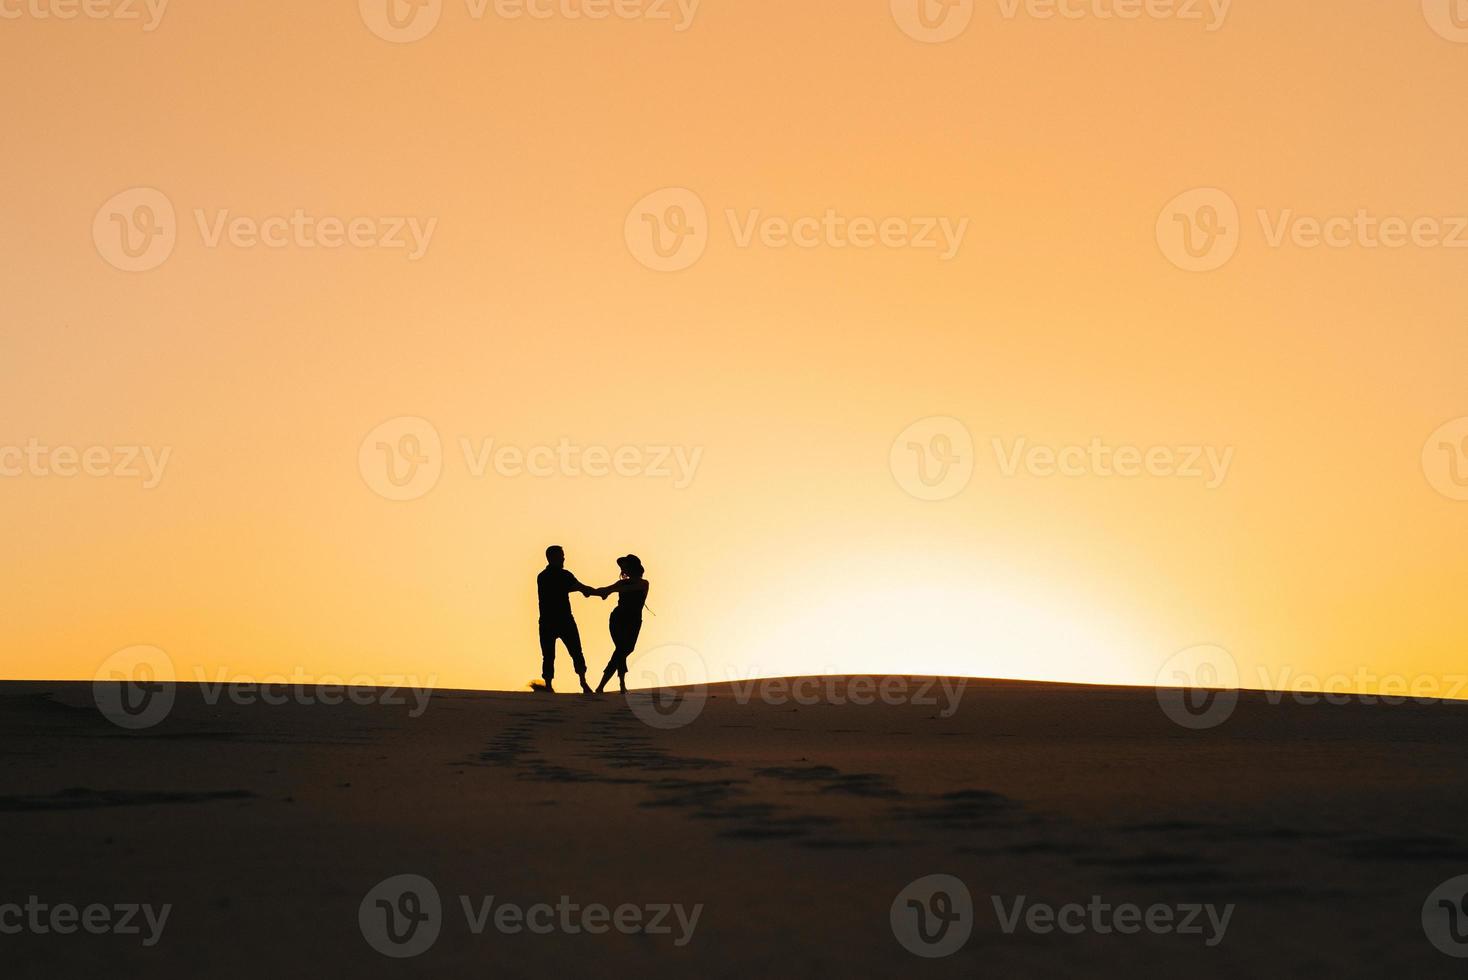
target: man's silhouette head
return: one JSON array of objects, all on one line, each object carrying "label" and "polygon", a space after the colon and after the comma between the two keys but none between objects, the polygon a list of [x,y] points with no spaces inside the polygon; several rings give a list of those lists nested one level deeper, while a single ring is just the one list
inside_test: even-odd
[{"label": "man's silhouette head", "polygon": [[565,560],[564,552],[561,546],[554,545],[547,548],[545,554],[549,566],[559,568],[564,566]]}]

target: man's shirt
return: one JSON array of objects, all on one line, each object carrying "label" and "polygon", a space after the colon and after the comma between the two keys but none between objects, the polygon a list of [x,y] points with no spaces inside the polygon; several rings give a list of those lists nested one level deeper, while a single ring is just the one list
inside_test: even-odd
[{"label": "man's shirt", "polygon": [[569,597],[570,592],[582,590],[583,586],[570,571],[564,568],[547,567],[537,576],[537,585],[541,620],[562,621],[573,619]]}]

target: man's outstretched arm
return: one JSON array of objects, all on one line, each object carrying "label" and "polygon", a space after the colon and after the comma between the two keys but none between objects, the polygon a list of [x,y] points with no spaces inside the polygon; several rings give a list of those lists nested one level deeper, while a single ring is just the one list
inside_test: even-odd
[{"label": "man's outstretched arm", "polygon": [[566,570],[566,580],[567,592],[580,592],[584,597],[589,597],[593,594],[594,590],[584,585],[568,570]]}]

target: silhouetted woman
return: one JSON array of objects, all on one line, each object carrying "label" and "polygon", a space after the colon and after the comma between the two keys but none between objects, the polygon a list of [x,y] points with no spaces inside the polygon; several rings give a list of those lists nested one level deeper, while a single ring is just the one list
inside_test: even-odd
[{"label": "silhouetted woman", "polygon": [[634,650],[642,624],[642,614],[649,590],[649,584],[645,578],[643,565],[637,555],[627,555],[616,560],[622,574],[618,582],[590,592],[605,598],[614,593],[618,595],[618,604],[611,614],[609,624],[614,650],[596,690],[598,694],[602,693],[614,672],[618,677],[620,689],[624,692],[628,658]]}]

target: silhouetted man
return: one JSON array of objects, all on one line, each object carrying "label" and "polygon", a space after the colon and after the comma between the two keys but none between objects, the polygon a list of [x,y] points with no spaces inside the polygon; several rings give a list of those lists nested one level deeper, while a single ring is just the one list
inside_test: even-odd
[{"label": "silhouetted man", "polygon": [[553,693],[554,666],[556,641],[560,640],[565,643],[584,693],[593,693],[585,678],[586,669],[579,632],[571,610],[569,594],[574,591],[588,597],[594,591],[583,585],[565,566],[564,550],[559,546],[552,546],[546,549],[547,567],[538,575],[537,584],[539,603],[539,634],[545,692]]}]

